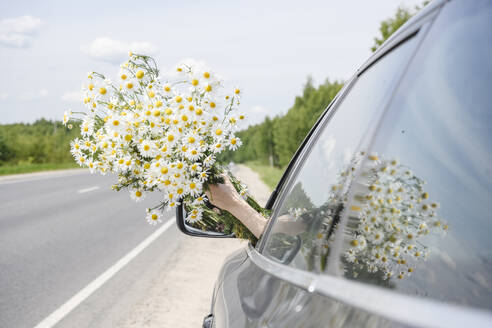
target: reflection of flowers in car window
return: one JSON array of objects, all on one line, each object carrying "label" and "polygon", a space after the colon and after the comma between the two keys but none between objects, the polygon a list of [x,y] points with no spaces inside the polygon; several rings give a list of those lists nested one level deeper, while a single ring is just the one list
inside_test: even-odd
[{"label": "reflection of flowers in car window", "polygon": [[355,266],[353,272],[356,276],[360,271],[383,272],[386,279],[394,275],[401,279],[411,274],[414,269],[413,262],[420,260],[424,260],[428,257],[429,249],[424,244],[423,237],[430,234],[443,233],[447,231],[448,225],[438,215],[439,204],[433,201],[424,188],[425,181],[414,175],[409,168],[401,164],[395,159],[391,160],[380,158],[375,154],[371,154],[361,169],[360,179],[354,187],[355,191],[347,225],[348,232],[353,234],[348,241],[349,245],[344,258]]},{"label": "reflection of flowers in car window", "polygon": [[290,208],[288,212],[292,217],[296,220],[304,213],[307,211],[305,208]]}]

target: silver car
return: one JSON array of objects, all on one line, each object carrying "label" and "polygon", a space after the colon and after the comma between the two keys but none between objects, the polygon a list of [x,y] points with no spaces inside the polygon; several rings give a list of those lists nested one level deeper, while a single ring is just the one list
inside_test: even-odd
[{"label": "silver car", "polygon": [[[216,284],[210,315],[204,319],[205,327],[492,327],[492,0],[435,0],[409,21],[378,49],[345,85],[314,126],[293,158],[266,207],[273,211],[268,226],[258,242],[230,256],[224,264]],[[183,208],[178,208],[178,226],[187,234],[210,237],[232,237],[193,229],[184,222]]]}]

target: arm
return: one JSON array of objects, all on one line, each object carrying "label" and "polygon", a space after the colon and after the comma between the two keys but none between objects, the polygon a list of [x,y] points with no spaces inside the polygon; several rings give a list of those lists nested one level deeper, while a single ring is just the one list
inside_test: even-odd
[{"label": "arm", "polygon": [[211,203],[220,208],[228,211],[238,219],[258,238],[261,236],[268,220],[254,209],[239,195],[227,176],[224,175],[225,184],[211,185],[209,187],[209,191],[207,191],[207,195]]}]

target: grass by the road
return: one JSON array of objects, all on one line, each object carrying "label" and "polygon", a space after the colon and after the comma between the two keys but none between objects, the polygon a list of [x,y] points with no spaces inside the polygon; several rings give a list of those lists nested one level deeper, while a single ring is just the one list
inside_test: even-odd
[{"label": "grass by the road", "polygon": [[41,171],[55,170],[75,168],[79,167],[75,162],[73,163],[53,163],[31,164],[24,164],[10,165],[6,164],[4,165],[0,165],[0,175],[20,174],[25,173],[29,173]]},{"label": "grass by the road", "polygon": [[280,180],[285,169],[276,168],[278,167],[273,167],[256,162],[246,162],[245,164],[258,173],[263,182],[269,186],[273,191]]}]

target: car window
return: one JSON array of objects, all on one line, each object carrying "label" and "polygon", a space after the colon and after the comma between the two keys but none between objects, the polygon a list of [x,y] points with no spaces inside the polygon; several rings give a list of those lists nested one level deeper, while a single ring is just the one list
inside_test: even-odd
[{"label": "car window", "polygon": [[408,294],[424,296],[457,303],[492,309],[492,70],[492,1],[453,1],[446,5],[425,40],[397,91],[371,148],[366,156],[353,159],[363,162],[357,178],[352,181],[351,203],[341,236],[344,244],[337,264],[345,277],[397,290]]},{"label": "car window", "polygon": [[360,77],[329,121],[328,125],[321,124],[319,129],[324,129],[294,181],[289,183],[288,188],[284,193],[282,203],[274,213],[275,222],[265,244],[265,254],[280,261],[305,270],[314,271],[322,270],[329,251],[328,245],[338,221],[341,207],[332,202],[333,195],[341,193],[345,188],[338,179],[337,175],[340,170],[350,164],[351,158],[357,151],[368,132],[376,123],[382,111],[382,105],[395,85],[401,72],[410,58],[417,41],[415,37],[399,46],[370,68]]}]

